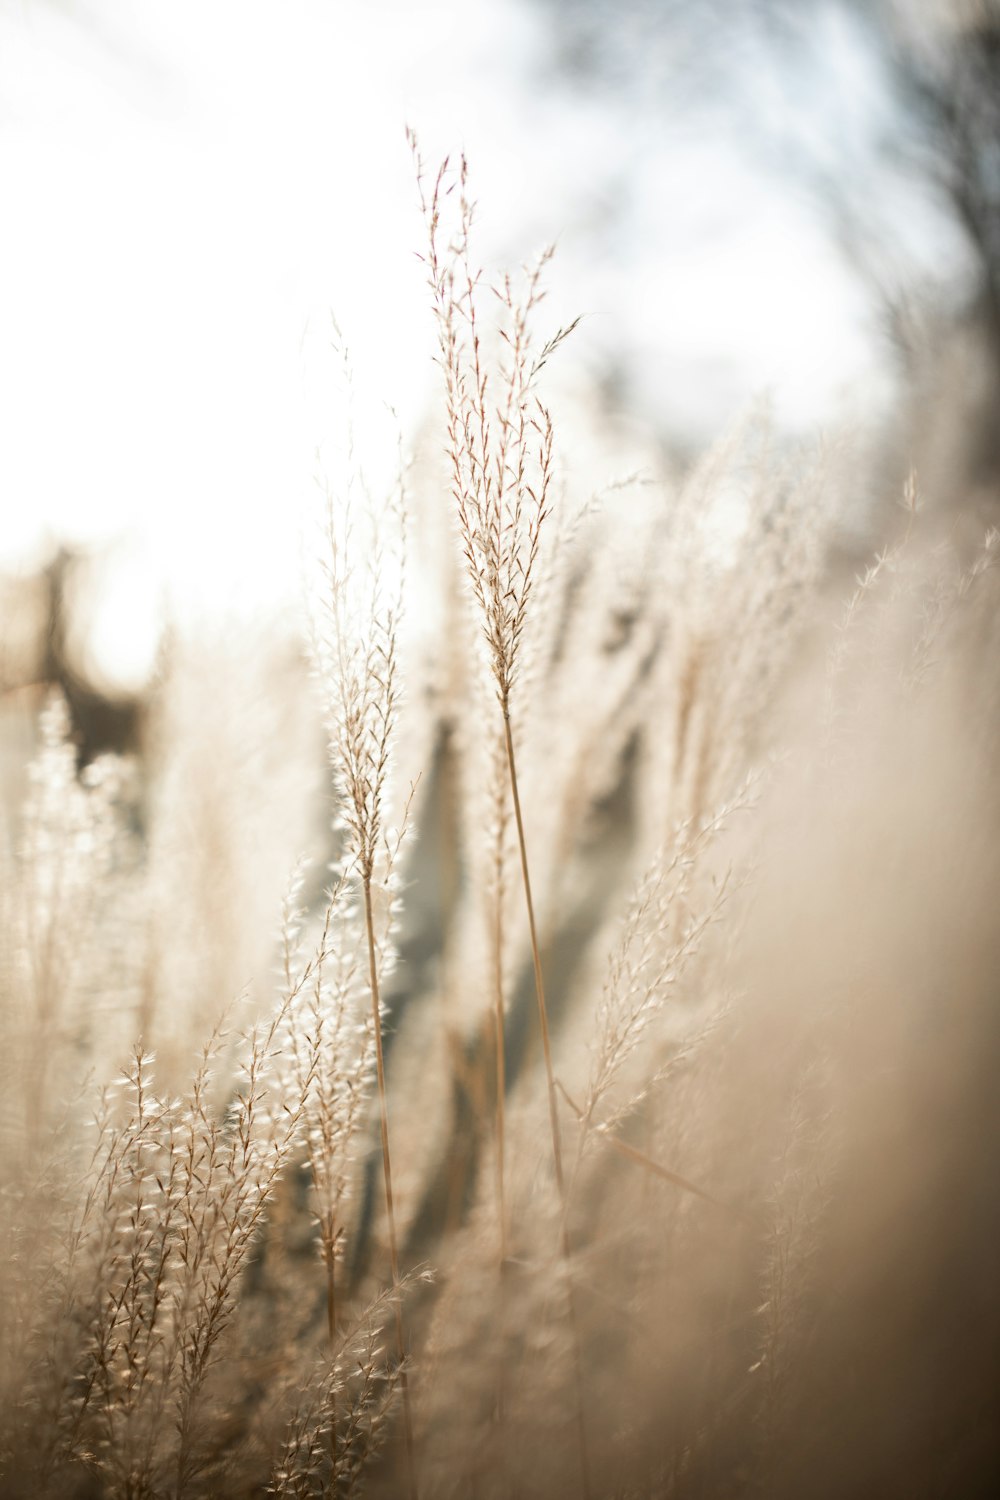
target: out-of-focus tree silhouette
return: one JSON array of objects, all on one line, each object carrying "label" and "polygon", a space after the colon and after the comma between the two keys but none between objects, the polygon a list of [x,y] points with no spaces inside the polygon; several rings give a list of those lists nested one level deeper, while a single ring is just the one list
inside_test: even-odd
[{"label": "out-of-focus tree silhouette", "polygon": [[[903,444],[924,459],[931,490],[993,510],[1000,504],[1000,433],[996,421],[1000,390],[1000,4],[991,0],[839,0],[845,17],[885,80],[887,106],[882,127],[872,133],[868,168],[859,187],[849,172],[822,174],[822,202],[848,258],[868,283],[907,376],[908,400]],[[831,6],[821,0],[792,8],[786,0],[763,0],[773,32],[785,39],[792,67],[809,41],[809,16]],[[909,203],[922,199],[960,253],[937,257],[930,227],[910,221],[898,189],[909,190]],[[800,166],[807,175],[811,166],[806,154]]]},{"label": "out-of-focus tree silhouette", "polygon": [[1000,233],[1000,0],[709,0],[681,5],[670,0],[535,0],[551,17],[557,63],[571,85],[643,101],[648,124],[650,103],[695,122],[714,114],[758,158],[762,172],[784,176],[791,192],[810,194],[821,221],[870,295],[872,312],[895,352],[905,394],[895,441],[900,455],[914,457],[929,489],[995,512],[1000,498]]},{"label": "out-of-focus tree silhouette", "polygon": [[73,644],[73,585],[86,557],[62,545],[36,573],[4,579],[0,604],[5,628],[9,620],[18,624],[16,646],[0,655],[0,703],[22,701],[27,693],[32,702],[52,689],[59,689],[66,701],[70,714],[79,763],[84,766],[104,751],[133,752],[140,748],[144,703],[142,693],[113,693],[89,676]]},{"label": "out-of-focus tree silhouette", "polygon": [[976,6],[955,4],[949,29],[942,36],[940,22],[936,31],[902,30],[892,11],[875,8],[874,16],[882,15],[887,54],[899,92],[920,132],[909,149],[916,170],[925,170],[960,224],[974,258],[973,294],[963,311],[988,342],[995,362],[1000,363],[1000,5],[994,0],[980,0]]}]

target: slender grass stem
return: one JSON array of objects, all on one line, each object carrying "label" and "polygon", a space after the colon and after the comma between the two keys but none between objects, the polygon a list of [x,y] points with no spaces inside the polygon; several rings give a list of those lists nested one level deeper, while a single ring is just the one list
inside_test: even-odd
[{"label": "slender grass stem", "polygon": [[570,1185],[571,1192],[582,1157],[582,1149],[587,1132],[593,1128],[599,1137],[621,1155],[667,1183],[697,1197],[719,1209],[731,1217],[752,1227],[758,1223],[753,1215],[720,1199],[690,1180],[664,1166],[602,1125],[595,1125],[587,1118],[586,1111],[578,1104],[558,1080],[557,1087],[580,1123],[579,1146]]},{"label": "slender grass stem", "polygon": [[505,1094],[506,1090],[505,1017],[503,977],[503,891],[500,877],[502,866],[502,849],[497,850],[498,877],[496,885],[496,902],[494,936],[495,1033],[496,1143],[496,1184],[501,1268],[507,1260],[507,1228],[505,1186]]},{"label": "slender grass stem", "polygon": [[[335,1242],[332,1225],[328,1223],[324,1233],[324,1257],[326,1265],[326,1293],[328,1338],[332,1360],[335,1347],[337,1311],[335,1268]],[[335,1379],[331,1384],[330,1417],[330,1431],[329,1438],[331,1469],[331,1495],[336,1496],[338,1487],[337,1480],[337,1413],[336,1384]]]},{"label": "slender grass stem", "polygon": [[549,1025],[540,952],[537,935],[526,843],[519,793],[509,703],[506,695],[502,700],[507,760],[518,841],[533,963],[536,994],[546,1073],[554,1168],[560,1208],[560,1249],[566,1276],[568,1305],[573,1349],[577,1404],[577,1423],[583,1500],[590,1500],[591,1492],[585,1419],[584,1414],[582,1361],[573,1285],[568,1217],[568,1203],[564,1174],[558,1112],[557,1088],[552,1059]]},{"label": "slender grass stem", "polygon": [[503,833],[502,826],[497,835],[496,864],[496,898],[494,938],[495,1026],[496,1152],[496,1183],[499,1236],[500,1355],[497,1376],[497,1419],[502,1431],[505,1422],[506,1389],[505,1371],[507,1314],[506,1277],[508,1255],[505,1186],[505,1094],[506,1090],[505,1023],[503,980]]},{"label": "slender grass stem", "polygon": [[380,992],[371,893],[371,876],[367,871],[363,878],[364,901],[375,1046],[383,1171],[389,1240],[391,1274],[393,1285],[398,1352],[401,1363],[399,1378],[402,1400],[407,1469],[407,1486],[410,1500],[417,1500],[418,1495],[409,1387],[405,1365],[406,1352],[402,1308],[398,1294],[399,1280],[399,1265],[391,1166],[387,1101],[383,1055],[380,1008]]},{"label": "slender grass stem", "polygon": [[336,1297],[334,1251],[331,1243],[325,1250],[326,1268],[326,1292],[328,1337],[331,1347],[334,1343],[336,1331]]},{"label": "slender grass stem", "polygon": [[557,1089],[552,1059],[549,1025],[540,952],[537,936],[529,868],[516,769],[516,763],[508,702],[503,702],[503,711],[507,760],[516,825],[533,963],[535,985],[547,1082],[550,1124],[556,1181],[561,1204],[565,1203],[565,1186],[557,1100]]}]

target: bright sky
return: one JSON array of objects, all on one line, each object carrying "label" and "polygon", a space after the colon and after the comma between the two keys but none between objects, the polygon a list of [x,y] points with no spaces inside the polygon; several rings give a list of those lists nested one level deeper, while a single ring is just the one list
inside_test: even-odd
[{"label": "bright sky", "polygon": [[859,293],[805,206],[754,167],[736,143],[692,138],[602,99],[588,102],[546,73],[545,19],[524,0],[93,0],[88,4],[0,0],[0,199],[6,208],[0,268],[0,566],[36,556],[52,536],[114,547],[103,570],[94,640],[108,672],[139,680],[150,658],[162,595],[175,611],[272,603],[296,587],[301,516],[312,501],[316,450],[337,440],[339,410],[328,318],[335,311],[351,350],[358,386],[398,409],[407,432],[421,420],[435,379],[432,325],[414,252],[422,240],[403,125],[414,124],[430,161],[446,150],[469,150],[487,254],[518,258],[559,237],[552,319],[585,313],[584,331],[564,355],[595,378],[616,358],[639,372],[641,416],[674,430],[707,431],[763,387],[772,389],[780,419],[795,426],[826,418],[842,393],[878,373]]}]

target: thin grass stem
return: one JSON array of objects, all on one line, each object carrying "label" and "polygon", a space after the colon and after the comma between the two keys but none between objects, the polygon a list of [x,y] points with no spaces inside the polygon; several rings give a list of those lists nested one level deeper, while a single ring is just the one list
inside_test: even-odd
[{"label": "thin grass stem", "polygon": [[401,1301],[398,1295],[399,1281],[399,1263],[392,1179],[387,1100],[383,1055],[380,1008],[380,992],[371,893],[371,877],[367,872],[363,878],[365,915],[376,1060],[383,1172],[388,1229],[398,1351],[400,1361],[399,1382],[402,1399],[407,1471],[407,1484],[410,1500],[417,1500],[418,1495],[409,1387],[405,1365],[406,1349]]},{"label": "thin grass stem", "polygon": [[568,1305],[573,1350],[577,1403],[577,1423],[583,1500],[590,1500],[591,1491],[587,1442],[584,1413],[582,1360],[573,1286],[568,1218],[568,1204],[563,1167],[556,1082],[553,1065],[542,965],[537,935],[524,828],[518,785],[509,703],[506,697],[501,700],[503,711],[507,760],[518,841],[533,963],[536,995],[546,1071],[554,1166],[560,1209],[560,1248],[566,1276]]},{"label": "thin grass stem", "polygon": [[[495,1075],[496,1099],[496,1183],[501,1267],[507,1261],[507,1233],[505,1187],[505,1102],[506,1080],[505,1039],[505,1016],[503,978],[503,932],[502,887],[497,881],[494,939],[495,1027],[496,1040]],[[502,853],[498,853],[498,868],[502,860]]]}]

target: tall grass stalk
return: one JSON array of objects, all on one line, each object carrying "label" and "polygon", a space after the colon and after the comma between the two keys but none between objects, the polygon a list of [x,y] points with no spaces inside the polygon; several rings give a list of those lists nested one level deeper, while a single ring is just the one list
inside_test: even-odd
[{"label": "tall grass stalk", "polygon": [[567,1279],[567,1296],[576,1389],[576,1419],[581,1471],[582,1496],[588,1500],[591,1492],[584,1403],[582,1360],[572,1272],[572,1256],[568,1217],[569,1206],[563,1167],[556,1080],[553,1063],[541,957],[537,935],[524,827],[517,781],[516,763],[510,719],[509,701],[502,699],[505,739],[512,800],[515,816],[525,901],[528,920],[536,996],[546,1073],[549,1115],[555,1176],[559,1201],[560,1233],[560,1251]]},{"label": "tall grass stalk", "polygon": [[506,1354],[508,1303],[506,1288],[508,1260],[507,1215],[505,1181],[506,1029],[504,995],[504,925],[506,806],[505,784],[502,775],[496,778],[496,824],[494,832],[493,871],[494,928],[493,934],[494,986],[494,1027],[496,1167],[496,1186],[500,1275],[499,1298],[500,1354],[497,1370],[496,1411],[501,1430],[505,1430],[506,1382]]},{"label": "tall grass stalk", "polygon": [[[402,470],[398,490],[381,516],[368,511],[369,556],[362,563],[355,554],[353,495],[342,496],[338,516],[332,492],[327,492],[324,614],[316,643],[317,664],[327,697],[331,756],[348,847],[348,861],[362,888],[369,993],[375,1053],[383,1179],[393,1291],[400,1285],[399,1259],[381,1017],[380,944],[376,931],[372,887],[377,867],[391,912],[394,857],[399,848],[385,835],[384,810],[398,709],[398,631],[404,572],[405,524]],[[416,1467],[402,1302],[397,1294],[394,1305],[406,1456],[407,1489],[412,1500],[417,1498]],[[389,560],[386,548],[398,545],[398,555]]]},{"label": "tall grass stalk", "polygon": [[[445,197],[451,190],[447,158],[438,171],[429,198],[424,192],[424,168],[414,136],[409,132],[422,206],[429,232],[427,270],[439,332],[440,363],[445,377],[449,463],[461,545],[471,592],[478,611],[502,717],[509,786],[515,818],[545,1068],[553,1161],[560,1216],[560,1251],[565,1269],[576,1381],[578,1434],[583,1493],[589,1495],[589,1471],[583,1403],[582,1365],[573,1291],[568,1210],[548,1012],[535,916],[511,718],[511,695],[518,671],[540,540],[552,485],[554,436],[551,415],[534,392],[534,380],[547,360],[576,324],[558,330],[536,354],[530,327],[531,317],[545,296],[541,278],[553,252],[547,249],[525,273],[524,289],[518,295],[508,274],[494,290],[504,312],[495,396],[477,309],[483,275],[472,266],[470,247],[474,208],[468,194],[468,165],[463,155],[457,172],[458,206],[455,239],[443,250],[439,237]],[[502,1068],[498,1061],[497,1146],[503,1158]],[[498,1058],[502,1045],[502,990],[497,991]],[[498,1170],[498,1212],[504,1213],[502,1166]]]},{"label": "tall grass stalk", "polygon": [[507,1260],[507,1217],[505,1180],[506,1027],[504,993],[504,909],[505,887],[506,799],[504,785],[498,776],[495,837],[493,856],[493,878],[494,922],[493,931],[495,1074],[496,1183],[500,1262],[502,1272]]},{"label": "tall grass stalk", "polygon": [[[382,1159],[392,1282],[394,1290],[400,1286],[398,1246],[392,1179],[388,1110],[382,1039],[380,990],[371,891],[371,871],[366,868],[363,875],[365,921],[368,949],[371,1000],[374,1030]],[[394,1299],[395,1326],[400,1364],[398,1376],[402,1398],[404,1430],[407,1458],[408,1490],[412,1500],[417,1500],[416,1470],[409,1387],[406,1369],[406,1350],[401,1298],[397,1295]]]}]

